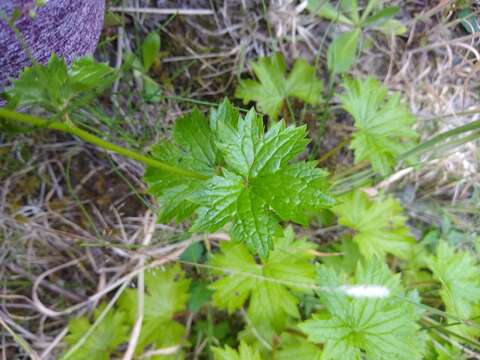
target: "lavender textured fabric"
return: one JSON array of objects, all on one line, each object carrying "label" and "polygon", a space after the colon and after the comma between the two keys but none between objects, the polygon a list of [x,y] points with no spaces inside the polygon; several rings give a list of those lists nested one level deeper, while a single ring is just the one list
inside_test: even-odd
[{"label": "lavender textured fabric", "polygon": [[[73,59],[93,52],[97,44],[103,22],[105,4],[104,0],[48,0],[45,5],[35,9],[34,0],[0,0],[0,90],[7,85],[10,79],[15,79],[24,67],[31,65],[31,61],[14,32],[5,21],[5,15],[9,20],[15,8],[21,11],[21,16],[15,21],[15,26],[21,33],[24,40],[34,59],[40,63],[46,63],[53,52],[64,58],[70,63]],[[34,18],[28,15],[30,9],[34,9],[36,14]]]}]

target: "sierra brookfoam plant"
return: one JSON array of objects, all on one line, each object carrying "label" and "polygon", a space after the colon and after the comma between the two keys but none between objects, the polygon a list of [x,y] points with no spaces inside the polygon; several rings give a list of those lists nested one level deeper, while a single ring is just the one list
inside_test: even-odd
[{"label": "sierra brookfoam plant", "polygon": [[[58,58],[52,57],[49,66],[35,65],[27,70],[8,93],[9,108],[34,109],[49,115],[48,119],[0,108],[0,119],[29,125],[29,130],[48,129],[69,133],[101,148],[146,164],[145,180],[148,193],[158,200],[160,222],[183,221],[191,225],[189,233],[229,230],[232,241],[193,243],[179,258],[176,265],[158,266],[149,250],[162,248],[157,238],[137,253],[136,243],[125,251],[145,256],[144,266],[155,268],[138,277],[138,290],[126,289],[132,279],[108,305],[100,305],[91,316],[80,316],[69,321],[64,359],[101,360],[120,357],[128,346],[132,358],[179,359],[195,357],[234,360],[286,359],[311,360],[440,359],[451,343],[478,350],[475,324],[480,308],[480,285],[478,281],[478,258],[443,241],[433,250],[420,246],[412,235],[400,201],[386,193],[371,199],[359,189],[331,196],[328,172],[317,167],[317,162],[302,160],[309,156],[306,126],[289,126],[276,119],[289,96],[299,98],[300,89],[322,88],[314,76],[316,68],[297,60],[288,76],[283,67],[272,81],[274,59],[261,61],[259,82],[247,82],[261,94],[274,94],[270,110],[268,125],[254,109],[244,113],[225,100],[207,116],[195,109],[176,120],[171,139],[160,141],[146,154],[106,141],[85,122],[84,106],[117,75],[109,66],[86,59],[75,62],[70,69]],[[386,176],[393,170],[399,157],[416,143],[416,134],[411,128],[415,120],[397,95],[389,96],[387,89],[372,78],[361,80],[345,78],[342,93],[337,94],[343,109],[353,117],[355,127],[351,145],[356,162],[370,162],[377,175]],[[308,228],[297,238],[298,226],[285,226],[290,222],[308,227],[311,218],[319,219],[330,228],[326,231]],[[402,278],[408,271],[412,280],[407,291],[402,284]],[[275,92],[288,82],[289,93]],[[302,88],[301,83],[309,76],[313,82]],[[431,356],[425,348],[431,345],[436,353]],[[254,98],[262,112],[261,99]],[[152,55],[157,54],[158,46],[154,44]],[[425,251],[414,261],[411,256]],[[168,254],[163,260],[176,260]],[[449,354],[443,358],[460,358]]]},{"label": "sierra brookfoam plant", "polygon": [[152,194],[158,197],[162,207],[161,219],[165,221],[175,218],[180,221],[195,213],[191,231],[216,231],[231,222],[231,232],[233,239],[245,243],[250,250],[266,258],[273,247],[273,238],[282,234],[280,221],[291,221],[307,225],[308,219],[306,214],[333,205],[335,201],[328,191],[327,172],[316,167],[316,163],[312,161],[294,161],[305,149],[308,142],[306,138],[306,127],[285,126],[283,121],[275,123],[266,131],[261,117],[252,109],[243,117],[226,99],[219,108],[211,113],[209,122],[197,109],[177,121],[173,133],[174,141],[162,141],[153,147],[152,156],[164,163],[201,174],[202,178],[191,178],[173,175],[152,167],[148,168],[145,177]]}]

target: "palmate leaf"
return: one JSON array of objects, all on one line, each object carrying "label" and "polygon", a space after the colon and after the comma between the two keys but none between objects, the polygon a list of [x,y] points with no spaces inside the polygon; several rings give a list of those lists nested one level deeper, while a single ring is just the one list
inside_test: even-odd
[{"label": "palmate leaf", "polygon": [[221,248],[221,253],[214,255],[211,264],[220,278],[209,287],[213,290],[213,301],[216,306],[231,313],[243,306],[249,298],[249,304],[247,313],[251,321],[255,324],[261,324],[279,331],[284,327],[289,318],[300,318],[297,306],[299,301],[293,294],[290,289],[302,292],[309,292],[308,284],[314,281],[314,268],[311,262],[313,258],[311,250],[314,245],[303,240],[295,241],[293,231],[290,227],[286,232],[284,237],[276,239],[275,248],[267,259],[258,264],[243,244],[233,243],[222,243]]},{"label": "palmate leaf", "polygon": [[292,162],[305,148],[308,142],[305,137],[306,127],[286,127],[283,122],[274,123],[266,132],[262,120],[252,108],[243,119],[226,100],[219,108],[212,112],[209,123],[197,110],[177,121],[174,131],[175,143],[164,141],[153,147],[152,155],[163,162],[196,172],[206,177],[205,180],[176,176],[155,168],[148,168],[145,175],[151,193],[159,199],[162,207],[161,220],[166,221],[175,218],[179,221],[191,215],[197,215],[190,231],[217,231],[228,223],[232,224],[231,233],[234,239],[242,242],[265,259],[272,247],[272,238],[281,234],[280,220],[293,221],[304,224],[308,222],[308,214],[333,204],[334,200],[328,193],[327,172],[317,168],[313,162]]},{"label": "palmate leaf", "polygon": [[259,110],[267,114],[272,118],[276,120],[285,100],[289,97],[295,97],[309,104],[314,105],[320,103],[323,89],[323,83],[316,77],[315,68],[302,59],[298,59],[295,63],[288,77],[285,76],[286,69],[284,59],[281,54],[277,53],[270,57],[262,57],[252,64],[253,70],[259,81],[250,80],[242,80],[235,92],[235,96],[242,99],[245,104],[251,101],[256,101]]},{"label": "palmate leaf", "polygon": [[372,257],[382,258],[389,253],[404,259],[410,257],[416,242],[406,225],[406,218],[402,213],[402,208],[399,201],[390,196],[378,198],[374,200],[370,200],[366,194],[361,191],[354,191],[344,196],[334,208],[334,212],[338,215],[338,222],[356,231],[352,240],[357,244],[360,251],[363,256],[368,259]]},{"label": "palmate leaf", "polygon": [[350,298],[341,292],[333,290],[342,285],[336,273],[331,268],[323,267],[318,272],[318,284],[333,291],[319,291],[319,295],[327,311],[299,325],[302,330],[307,334],[310,341],[324,344],[322,359],[343,359],[347,360],[376,359],[388,359],[409,360],[420,359],[423,347],[423,340],[419,333],[419,327],[416,323],[418,314],[411,300],[401,287],[398,276],[392,275],[384,264],[375,260],[369,262],[365,265],[359,264],[355,276],[355,284],[368,285],[379,285],[387,287],[390,291],[390,296],[385,298]]},{"label": "palmate leaf", "polygon": [[[126,317],[126,313],[119,311],[109,311],[106,315],[78,349],[69,355],[67,359],[74,360],[107,360],[111,358],[111,355],[117,348],[121,344],[128,341],[128,327],[125,323]],[[87,333],[92,325],[87,317],[81,317],[70,320],[68,325],[69,333],[65,339],[66,343],[70,346],[75,346]],[[103,304],[95,312],[94,317],[98,318],[103,309]]]},{"label": "palmate leaf", "polygon": [[350,148],[354,150],[355,164],[365,160],[371,163],[373,170],[383,175],[389,174],[395,165],[397,156],[414,146],[417,133],[412,129],[415,119],[406,106],[401,103],[399,93],[387,97],[387,89],[376,80],[371,77],[363,81],[349,78],[344,79],[345,93],[340,96],[343,108],[353,117],[356,130],[354,133]]},{"label": "palmate leaf", "polygon": [[[445,305],[447,313],[464,320],[469,320],[474,313],[474,307],[480,304],[480,267],[473,256],[467,252],[463,251],[457,251],[452,247],[448,245],[445,241],[441,241],[437,249],[435,256],[431,256],[427,261],[427,265],[433,273],[435,279],[441,283],[440,295]],[[478,321],[472,320],[477,323],[477,327],[470,327],[463,325],[448,327],[453,331],[457,331],[465,335],[478,334]]]},{"label": "palmate leaf", "polygon": [[[156,269],[145,273],[145,278],[146,292],[144,300],[144,317],[136,350],[136,354],[141,354],[146,346],[153,346],[156,348],[163,348],[172,347],[180,345],[184,342],[185,329],[183,325],[173,320],[174,315],[186,310],[190,280],[185,279],[185,275],[178,264],[172,267],[161,269]],[[127,289],[119,301],[119,306],[127,315],[127,320],[130,326],[133,326],[137,317],[137,291],[133,289]],[[178,352],[173,355],[157,357],[160,359],[179,359],[184,357]]]},{"label": "palmate leaf", "polygon": [[227,345],[224,349],[216,347],[212,348],[215,360],[262,360],[260,354],[245,343],[241,341],[238,352]]},{"label": "palmate leaf", "polygon": [[275,360],[289,360],[293,359],[298,360],[322,360],[322,352],[320,348],[316,345],[301,336],[297,336],[287,332],[286,332],[281,335],[280,340],[279,347],[275,354]]},{"label": "palmate leaf", "polygon": [[72,66],[68,68],[65,60],[53,55],[46,66],[37,64],[25,69],[17,80],[13,81],[13,87],[6,92],[8,100],[8,107],[13,108],[20,106],[39,106],[54,113],[64,111],[68,106],[69,111],[88,102],[93,99],[115,80],[115,70],[105,64],[99,63],[90,58],[82,58],[73,62]]}]

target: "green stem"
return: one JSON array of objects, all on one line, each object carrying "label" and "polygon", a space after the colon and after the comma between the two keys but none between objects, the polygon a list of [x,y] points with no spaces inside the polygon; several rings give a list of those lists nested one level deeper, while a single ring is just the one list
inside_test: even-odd
[{"label": "green stem", "polygon": [[87,142],[95,145],[104,149],[132,159],[143,163],[149,166],[160,169],[173,174],[203,180],[207,179],[208,177],[198,173],[170,165],[146,156],[134,151],[104,140],[88,132],[77,127],[71,123],[65,123],[53,120],[48,120],[33,116],[4,109],[0,109],[0,118],[10,121],[27,123],[34,126],[43,127],[50,129],[72,134]]}]

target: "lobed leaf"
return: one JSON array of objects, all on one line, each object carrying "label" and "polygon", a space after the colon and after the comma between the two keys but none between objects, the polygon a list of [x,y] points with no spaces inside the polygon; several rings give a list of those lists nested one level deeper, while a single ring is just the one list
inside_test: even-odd
[{"label": "lobed leaf", "polygon": [[260,354],[245,343],[241,341],[238,352],[227,345],[226,345],[224,349],[216,347],[212,348],[215,360],[262,360]]},{"label": "lobed leaf", "polygon": [[258,264],[243,244],[225,243],[221,244],[221,253],[213,256],[211,263],[220,278],[212,284],[214,304],[221,309],[226,309],[230,313],[242,307],[249,300],[247,313],[253,323],[271,327],[277,331],[281,330],[290,318],[298,319],[300,315],[297,308],[299,301],[293,293],[292,289],[298,292],[310,292],[309,286],[314,278],[314,268],[312,264],[313,254],[309,251],[314,245],[302,240],[295,241],[293,231],[290,227],[284,237],[275,239],[276,248],[272,251],[267,259]]},{"label": "lobed leaf", "polygon": [[[174,315],[186,310],[190,280],[185,278],[185,275],[178,264],[172,267],[152,270],[145,273],[145,282],[146,292],[144,300],[144,316],[139,338],[136,349],[136,354],[141,354],[147,346],[153,346],[156,348],[163,348],[181,345],[184,341],[185,330],[183,325],[173,320]],[[128,316],[129,325],[133,327],[137,317],[137,291],[133,289],[127,289],[119,301],[119,306]],[[179,359],[178,352],[164,358]]]},{"label": "lobed leaf", "polygon": [[354,151],[356,163],[366,160],[372,164],[373,170],[383,175],[388,175],[395,165],[397,156],[414,146],[417,136],[416,132],[412,129],[415,119],[406,106],[401,103],[399,93],[387,98],[387,89],[376,80],[370,77],[363,81],[346,78],[344,82],[345,93],[340,98],[344,109],[352,115],[356,130],[353,135],[353,139],[350,146]]},{"label": "lobed leaf", "polygon": [[[461,319],[470,319],[474,313],[476,306],[480,305],[480,267],[474,257],[467,252],[455,250],[452,246],[448,245],[445,241],[441,241],[434,256],[430,256],[427,260],[427,264],[429,268],[433,273],[434,278],[441,283],[440,295],[442,300],[446,307],[446,312]],[[472,335],[476,332],[478,337],[478,329],[470,328],[466,325],[450,326],[453,331],[458,331],[465,335]]]},{"label": "lobed leaf", "polygon": [[323,84],[316,76],[315,68],[302,59],[298,59],[295,63],[291,72],[286,78],[285,74],[286,68],[283,56],[279,52],[270,57],[262,57],[252,64],[253,70],[259,81],[249,80],[241,80],[236,90],[235,96],[242,99],[245,104],[251,101],[257,102],[258,109],[267,114],[273,119],[277,118],[287,98],[292,97],[298,98],[308,104],[315,105],[320,103],[323,89]]},{"label": "lobed leaf", "polygon": [[274,123],[266,132],[262,121],[252,108],[243,119],[238,112],[226,101],[210,115],[210,122],[197,110],[177,121],[174,131],[174,143],[162,141],[152,149],[152,155],[165,163],[196,172],[205,176],[205,180],[175,176],[153,168],[148,168],[145,175],[151,193],[157,197],[162,205],[161,220],[165,221],[175,218],[180,221],[193,214],[197,216],[190,231],[216,231],[230,223],[233,239],[245,243],[251,251],[255,252],[265,259],[272,248],[272,238],[281,234],[279,221],[294,221],[306,224],[311,213],[332,205],[334,201],[330,195],[326,172],[317,168],[313,162],[303,162],[293,163],[294,158],[303,152],[308,142],[305,137],[305,127],[286,127],[283,122]]},{"label": "lobed leaf", "polygon": [[368,259],[375,257],[382,258],[388,253],[392,254],[401,258],[406,259],[410,257],[416,241],[410,234],[409,228],[406,225],[406,218],[402,213],[402,208],[399,202],[392,197],[382,197],[375,200],[370,200],[366,194],[360,191],[355,191],[344,196],[341,200],[340,204],[334,207],[334,211],[338,216],[338,222],[355,230],[353,241],[357,244],[362,255]]},{"label": "lobed leaf", "polygon": [[310,341],[324,344],[322,359],[344,359],[348,360],[373,359],[402,359],[409,360],[421,358],[422,350],[422,339],[419,335],[419,327],[416,322],[418,316],[411,301],[406,301],[401,298],[407,296],[400,285],[399,278],[391,274],[385,265],[377,261],[371,261],[364,265],[360,264],[357,269],[354,283],[364,285],[381,285],[387,287],[392,294],[386,298],[349,298],[340,291],[334,291],[342,285],[336,273],[330,269],[323,266],[318,272],[318,282],[322,287],[332,289],[328,291],[319,291],[320,298],[326,307],[326,312],[314,317],[298,326],[307,334]]},{"label": "lobed leaf", "polygon": [[[116,351],[118,346],[128,340],[128,328],[125,323],[126,313],[119,311],[109,311],[102,320],[79,348],[67,357],[71,360],[108,360],[113,352]],[[70,346],[77,344],[87,333],[90,329],[92,325],[86,316],[85,317],[74,318],[69,321],[68,328],[69,332],[65,339],[66,343]],[[102,305],[95,311],[94,318],[97,319],[103,309]]]},{"label": "lobed leaf", "polygon": [[36,64],[24,70],[17,80],[13,80],[13,86],[6,93],[8,100],[8,107],[15,108],[22,106],[39,106],[51,112],[58,113],[67,109],[71,110],[84,104],[93,99],[114,81],[115,71],[106,64],[99,63],[90,58],[81,58],[74,61],[70,69],[67,66],[64,59],[58,58],[54,53],[46,66]]}]

